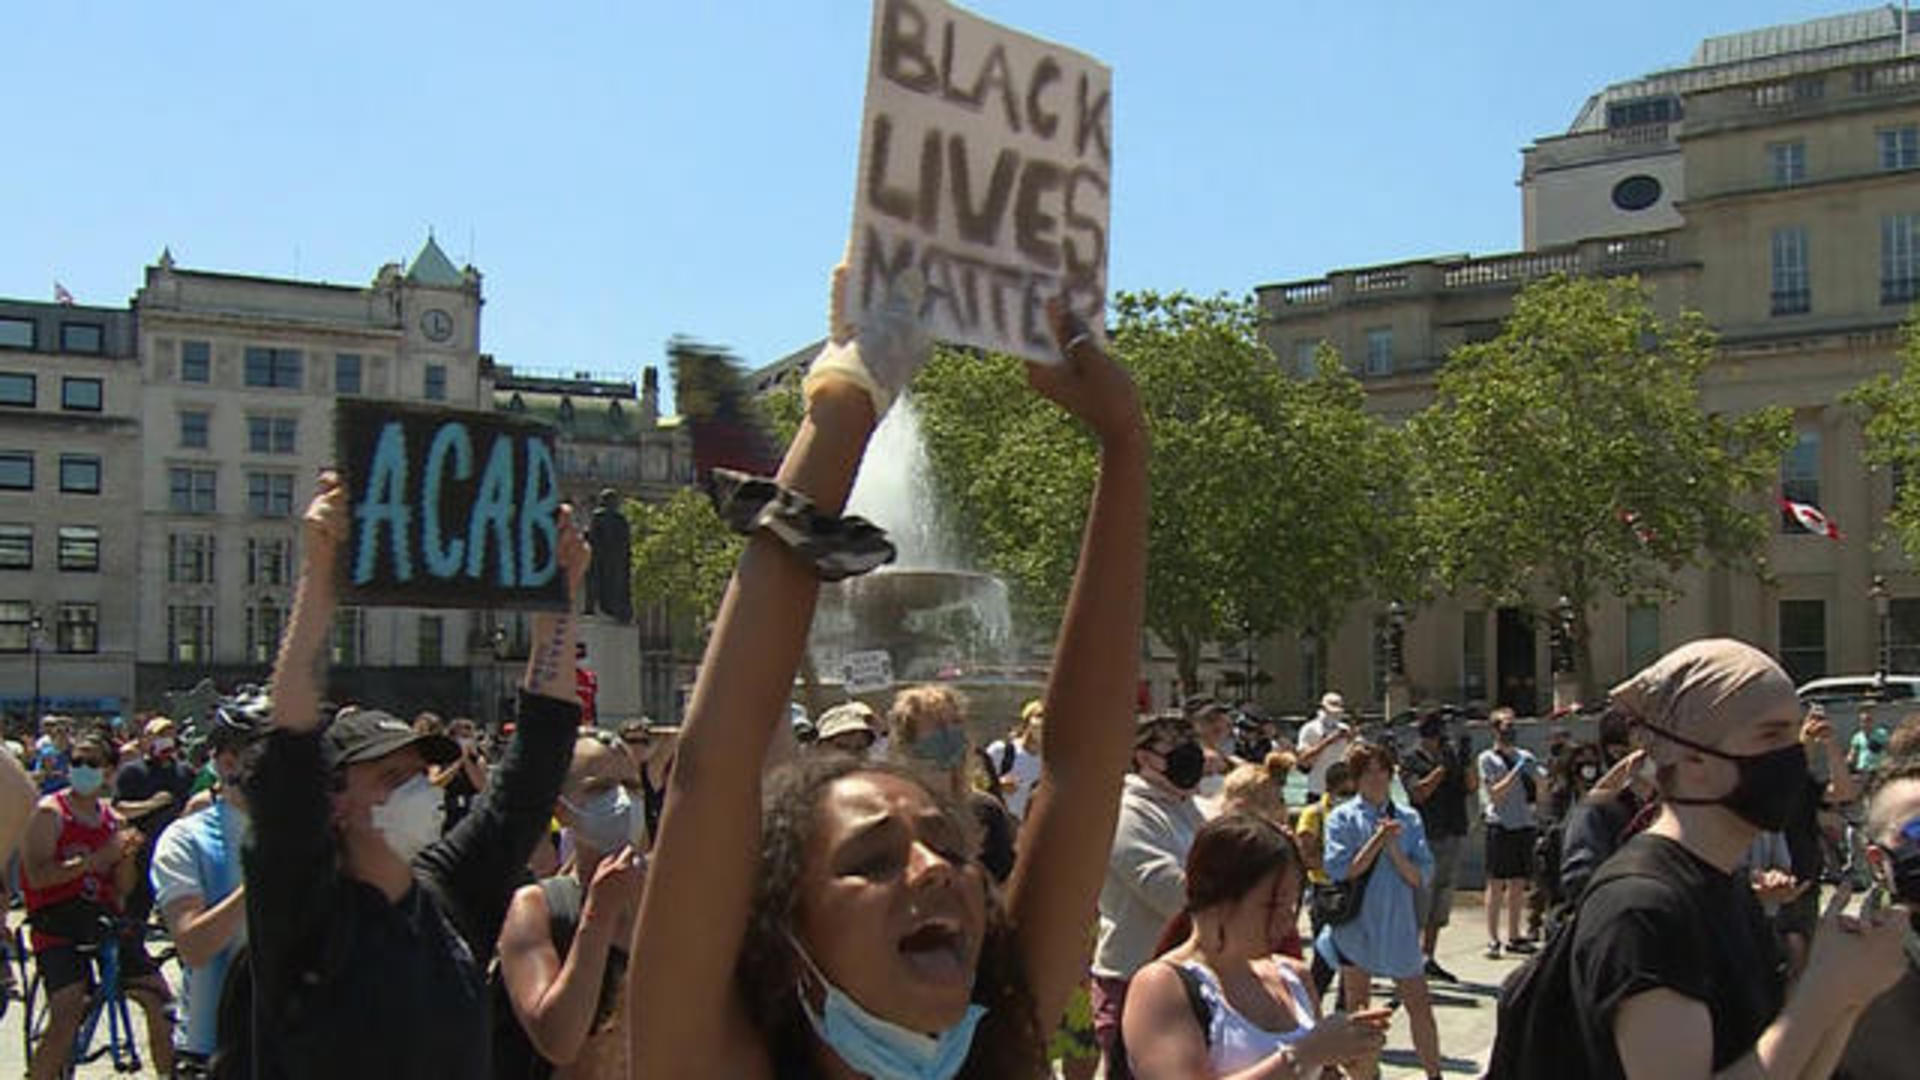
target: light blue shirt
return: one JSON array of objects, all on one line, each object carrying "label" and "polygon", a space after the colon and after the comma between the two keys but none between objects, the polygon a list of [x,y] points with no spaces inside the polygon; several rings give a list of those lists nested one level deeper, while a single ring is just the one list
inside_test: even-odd
[{"label": "light blue shirt", "polygon": [[[150,874],[157,907],[164,913],[169,905],[184,898],[198,898],[209,909],[241,885],[241,849],[246,819],[227,802],[218,800],[211,808],[179,818],[167,826],[156,841]],[[176,1047],[196,1054],[211,1055],[217,1047],[217,1013],[222,987],[232,956],[245,939],[244,924],[236,938],[202,967],[185,969],[182,999],[183,1021],[176,1030]]]},{"label": "light blue shirt", "polygon": [[[1323,929],[1320,946],[1323,953],[1373,974],[1391,978],[1410,978],[1422,975],[1424,968],[1416,910],[1416,887],[1404,881],[1384,847],[1373,863],[1359,914],[1347,923]],[[1377,808],[1356,797],[1337,806],[1327,818],[1324,841],[1325,867],[1334,881],[1348,880],[1354,860],[1389,814],[1401,823],[1399,847],[1418,870],[1423,887],[1432,876],[1433,859],[1418,811],[1389,802]]]},{"label": "light blue shirt", "polygon": [[1515,830],[1535,827],[1534,806],[1526,800],[1525,779],[1516,780],[1503,797],[1495,798],[1492,793],[1492,785],[1514,770],[1525,770],[1533,774],[1537,785],[1544,780],[1544,773],[1532,752],[1515,746],[1507,749],[1514,757],[1514,763],[1509,766],[1497,746],[1482,752],[1479,759],[1479,769],[1486,800],[1484,818],[1487,823]]}]

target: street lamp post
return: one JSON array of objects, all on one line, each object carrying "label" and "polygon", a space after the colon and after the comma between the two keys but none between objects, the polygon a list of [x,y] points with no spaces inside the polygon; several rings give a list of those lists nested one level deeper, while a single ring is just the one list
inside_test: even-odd
[{"label": "street lamp post", "polygon": [[1883,576],[1875,574],[1869,591],[1873,604],[1877,622],[1877,680],[1882,681],[1891,669],[1890,643],[1890,610],[1891,596]]},{"label": "street lamp post", "polygon": [[32,704],[29,719],[30,727],[36,728],[40,720],[42,695],[41,672],[41,659],[44,619],[36,609],[31,613],[29,625],[30,631],[29,647],[32,655]]},{"label": "street lamp post", "polygon": [[1388,724],[1410,709],[1410,696],[1405,666],[1405,634],[1408,615],[1406,607],[1397,599],[1389,603],[1387,611],[1386,672],[1386,691],[1383,711]]},{"label": "street lamp post", "polygon": [[503,689],[501,665],[506,660],[508,636],[504,627],[496,622],[491,635],[491,650],[493,657],[491,685],[491,709],[493,726],[497,729],[501,723],[501,701]]}]

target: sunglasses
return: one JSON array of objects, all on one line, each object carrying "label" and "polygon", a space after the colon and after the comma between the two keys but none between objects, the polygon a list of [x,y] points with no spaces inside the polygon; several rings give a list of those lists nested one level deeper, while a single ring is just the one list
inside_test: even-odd
[{"label": "sunglasses", "polygon": [[104,760],[93,758],[76,758],[71,759],[71,765],[77,767],[86,767],[105,768],[107,764]]}]

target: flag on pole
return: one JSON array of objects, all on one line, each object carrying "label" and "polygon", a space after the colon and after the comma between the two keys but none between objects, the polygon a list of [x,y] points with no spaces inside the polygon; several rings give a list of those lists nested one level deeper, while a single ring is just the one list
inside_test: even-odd
[{"label": "flag on pole", "polygon": [[1837,541],[1841,539],[1841,535],[1835,523],[1819,509],[1811,505],[1791,500],[1781,496],[1779,500],[1780,505],[1806,531]]},{"label": "flag on pole", "polygon": [[57,303],[63,305],[73,305],[75,301],[73,296],[60,282],[54,281],[54,298]]}]

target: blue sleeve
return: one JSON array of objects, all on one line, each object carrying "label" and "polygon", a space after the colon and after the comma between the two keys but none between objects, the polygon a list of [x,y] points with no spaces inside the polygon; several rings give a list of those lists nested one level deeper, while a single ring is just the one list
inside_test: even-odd
[{"label": "blue sleeve", "polygon": [[1335,881],[1346,880],[1354,860],[1371,835],[1364,829],[1364,818],[1359,814],[1351,811],[1349,804],[1335,809],[1329,814],[1324,827],[1324,864],[1328,876]]}]

